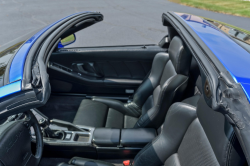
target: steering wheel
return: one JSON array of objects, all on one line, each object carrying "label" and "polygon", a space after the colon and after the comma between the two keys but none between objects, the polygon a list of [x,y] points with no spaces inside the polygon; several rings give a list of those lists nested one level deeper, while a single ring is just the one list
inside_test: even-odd
[{"label": "steering wheel", "polygon": [[[9,122],[2,125],[0,125],[0,165],[7,166],[19,165],[22,166],[38,166],[42,156],[43,146],[43,139],[40,127],[37,121],[37,120],[31,111],[27,111],[26,113],[25,111],[26,118],[22,120],[18,120]],[[36,151],[35,155],[32,154],[31,145],[31,140],[30,129],[31,125],[33,127],[36,135]]]}]

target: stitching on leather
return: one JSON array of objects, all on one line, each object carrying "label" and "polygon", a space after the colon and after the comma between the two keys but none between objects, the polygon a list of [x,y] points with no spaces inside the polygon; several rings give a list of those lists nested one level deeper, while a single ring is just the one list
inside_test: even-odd
[{"label": "stitching on leather", "polygon": [[228,162],[227,164],[228,154],[230,150],[230,145],[232,140],[233,134],[233,132],[230,136],[229,140],[226,147],[226,153],[223,161],[227,166]]},{"label": "stitching on leather", "polygon": [[[158,136],[159,137],[155,139],[151,144],[151,145],[146,148],[145,149],[145,150],[141,152],[138,156],[139,157],[135,157],[137,158],[133,161],[137,161],[135,160],[140,157],[147,149],[155,144],[156,141],[157,143],[157,140],[161,137],[163,132],[164,132],[164,127],[162,131],[162,133]],[[187,128],[185,132],[181,141],[180,142],[179,147],[181,143],[182,142],[187,131],[190,125],[197,119],[199,118],[196,118],[198,117],[194,118],[193,122],[192,120],[191,122]]]},{"label": "stitching on leather", "polygon": [[139,116],[141,114],[139,110],[141,109],[138,105],[133,102],[130,102],[132,103],[126,104],[123,106],[125,107],[135,116]]},{"label": "stitching on leather", "polygon": [[138,156],[137,155],[134,161],[135,162],[139,159],[137,158],[141,158],[139,157],[147,150],[154,145],[155,142],[159,139],[160,139],[161,135],[159,135],[156,139],[151,142],[150,145],[149,145],[145,148],[141,150],[141,151],[138,155]]},{"label": "stitching on leather", "polygon": [[233,150],[233,146],[236,141],[236,135],[234,134],[231,146],[230,150],[229,159],[227,162],[229,162],[229,166],[231,165],[231,161],[230,163],[232,156]]},{"label": "stitching on leather", "polygon": [[139,61],[139,63],[143,69],[145,76],[149,73],[147,72],[146,71],[146,70],[143,65],[141,61]]},{"label": "stitching on leather", "polygon": [[[150,119],[154,119],[156,115],[156,112],[157,114],[160,110],[161,106],[161,103],[164,101],[162,101],[165,95],[165,90],[166,92],[167,86],[163,89],[163,93],[164,95],[161,96],[160,100],[158,100],[158,102],[157,106],[153,106],[156,107],[158,107],[156,111],[151,115],[150,114],[149,118],[146,119],[140,126],[144,125],[148,125],[150,120]],[[175,94],[176,90],[180,87],[186,82],[187,82],[188,78],[186,80],[175,89],[173,97],[174,95],[175,97]],[[174,76],[171,78],[173,79],[169,78],[172,79],[170,80],[169,85],[171,82],[172,81],[173,81]],[[196,108],[195,106],[194,108]]]},{"label": "stitching on leather", "polygon": [[120,77],[117,72],[115,68],[111,63],[112,62],[108,61],[107,62],[114,70],[117,76]]},{"label": "stitching on leather", "polygon": [[[157,107],[157,110],[151,115],[149,117],[145,122],[147,122],[151,119],[149,118],[155,118],[156,113],[158,113],[160,109],[160,107],[158,106],[160,106],[165,95],[165,92],[168,86],[167,85],[164,89],[163,87],[163,92],[162,90],[163,96],[162,94],[159,101],[158,99],[158,102],[156,106],[153,107]],[[168,84],[169,85],[172,81],[174,77],[173,75],[171,79],[170,77],[170,80]]]},{"label": "stitching on leather", "polygon": [[[126,63],[123,61],[122,60],[122,64],[123,62],[129,72],[131,77],[133,78],[133,75],[130,70]],[[137,61],[137,63],[138,63],[138,62]]]},{"label": "stitching on leather", "polygon": [[233,146],[236,141],[236,136],[234,130],[232,134],[231,135],[231,136],[229,140],[229,144],[228,151],[226,155],[227,155],[226,160],[226,165],[230,166],[231,165],[231,161],[230,163],[232,157],[233,147]]},{"label": "stitching on leather", "polygon": [[[196,119],[195,117],[193,121],[191,121],[191,122],[187,128],[179,144],[179,146],[180,148],[181,143],[182,143],[185,136],[187,132],[187,131],[192,123],[197,119],[198,119],[198,122],[199,120],[197,116],[196,115]],[[179,148],[178,148],[176,153],[178,154],[178,150]],[[199,122],[199,123],[200,123],[201,122]]]},{"label": "stitching on leather", "polygon": [[[168,53],[159,53],[159,54],[164,54],[165,57],[167,54],[168,58],[166,62],[164,65],[163,69],[162,69],[162,71],[161,71],[161,76],[162,76],[163,73],[166,65],[170,59],[170,58]],[[149,77],[148,77],[151,82],[150,78],[152,74],[152,69],[150,74]],[[161,79],[161,77],[159,77],[158,84],[157,85],[158,85]],[[153,68],[154,60],[151,69]],[[151,83],[152,83],[152,82]],[[153,84],[152,85],[153,85]]]},{"label": "stitching on leather", "polygon": [[[162,103],[162,99],[164,95],[162,95],[161,96],[159,101],[158,99],[158,104],[155,106],[151,108],[151,109],[155,107],[156,108],[157,107],[156,111],[152,113],[154,114],[151,115],[143,122],[142,123],[140,126],[146,125],[149,124],[150,119],[155,117],[155,115],[159,112],[160,108],[159,107],[159,103]],[[162,93],[165,94],[165,92],[167,88],[167,86],[164,88],[163,89]],[[171,77],[169,83],[171,83],[171,82],[174,77],[173,75],[171,80]]]},{"label": "stitching on leather", "polygon": [[4,165],[5,166],[7,165],[0,159],[0,160]]},{"label": "stitching on leather", "polygon": [[106,128],[108,117],[110,107],[109,109],[109,106],[107,110],[106,119],[104,125]]}]

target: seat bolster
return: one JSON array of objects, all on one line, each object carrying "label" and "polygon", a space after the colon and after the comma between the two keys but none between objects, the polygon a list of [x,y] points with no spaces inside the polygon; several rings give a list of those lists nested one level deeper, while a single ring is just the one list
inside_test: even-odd
[{"label": "seat bolster", "polygon": [[173,76],[167,81],[163,84],[159,97],[158,101],[154,107],[147,111],[147,113],[140,117],[135,126],[135,128],[146,127],[159,128],[162,124],[164,121],[165,115],[172,103],[179,101],[180,101],[185,90],[188,82],[188,77],[183,75],[177,75]]},{"label": "seat bolster", "polygon": [[148,166],[163,165],[166,160],[172,155],[176,153],[181,142],[187,130],[190,125],[197,117],[196,112],[196,108],[190,105],[182,103],[175,103],[170,107],[166,117],[162,131],[162,133],[140,151],[135,158],[134,162],[134,166],[142,166],[146,165]]},{"label": "seat bolster", "polygon": [[121,102],[121,101],[109,99],[101,98],[97,97],[93,97],[93,99],[91,100],[95,101],[100,102],[106,105],[110,108],[112,108],[120,112],[125,115],[130,115],[128,116],[136,117],[140,116],[140,111],[133,109],[128,108],[130,107],[126,107],[125,108],[124,103]]},{"label": "seat bolster", "polygon": [[146,78],[136,91],[133,97],[133,102],[137,104],[138,106],[142,107],[145,102],[148,98],[153,93],[154,89],[158,86],[162,75],[164,70],[165,66],[169,59],[169,57],[168,53],[161,52],[161,53],[156,54],[153,61],[151,71],[147,79]]},{"label": "seat bolster", "polygon": [[98,160],[89,159],[85,158],[76,157],[72,158],[69,162],[69,164],[79,166],[114,166],[113,164],[106,162]]},{"label": "seat bolster", "polygon": [[172,39],[172,40],[169,47],[169,55],[170,59],[172,62],[174,66],[177,73],[178,74],[180,74],[188,76],[189,72],[190,64],[191,66],[192,55],[188,48],[186,46],[183,42],[180,37],[176,36]]}]

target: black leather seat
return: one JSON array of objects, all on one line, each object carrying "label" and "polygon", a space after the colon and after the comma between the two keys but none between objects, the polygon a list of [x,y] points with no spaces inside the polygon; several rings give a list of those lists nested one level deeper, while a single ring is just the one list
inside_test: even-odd
[{"label": "black leather seat", "polygon": [[172,40],[169,47],[169,53],[158,53],[154,58],[150,75],[148,76],[137,90],[133,97],[133,102],[125,104],[119,101],[115,100],[99,98],[95,97],[91,100],[85,99],[82,101],[75,117],[73,123],[79,125],[83,125],[97,127],[124,128],[152,127],[157,129],[162,124],[167,111],[169,107],[173,102],[180,101],[185,90],[186,89],[189,76],[189,69],[191,62],[192,55],[186,47],[180,38],[176,36]]},{"label": "black leather seat", "polygon": [[[202,166],[206,165],[211,166],[239,166],[246,165],[246,160],[232,126],[229,123],[221,113],[213,111],[212,109],[208,107],[203,97],[201,97],[197,105],[197,108],[185,103],[176,103],[171,106],[166,116],[163,128],[162,133],[140,151],[135,158],[133,166],[163,166],[161,165],[170,166]],[[69,163],[70,165],[85,166],[114,166],[113,164],[91,159],[77,158],[73,158]],[[69,164],[63,163],[59,166],[66,166]]]}]

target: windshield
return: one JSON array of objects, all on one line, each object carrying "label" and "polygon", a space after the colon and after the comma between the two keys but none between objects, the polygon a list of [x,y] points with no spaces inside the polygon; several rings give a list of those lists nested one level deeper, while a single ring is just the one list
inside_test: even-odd
[{"label": "windshield", "polygon": [[202,18],[208,21],[224,32],[226,33],[235,39],[237,39],[238,43],[250,52],[250,31],[245,30],[235,26],[229,24],[214,20],[207,18]]}]

